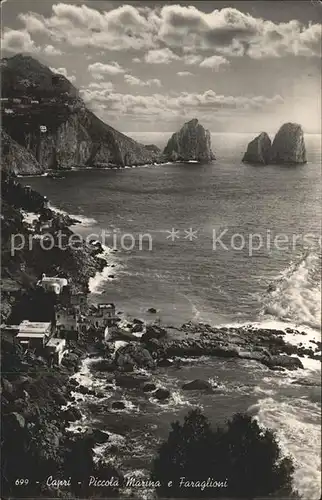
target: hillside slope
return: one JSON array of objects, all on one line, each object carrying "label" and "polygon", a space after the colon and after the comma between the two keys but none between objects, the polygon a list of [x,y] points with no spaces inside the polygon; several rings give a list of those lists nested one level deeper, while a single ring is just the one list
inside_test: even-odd
[{"label": "hillside slope", "polygon": [[[159,151],[140,144],[106,124],[88,110],[84,102],[78,95],[77,89],[62,75],[55,74],[47,67],[31,57],[18,54],[10,58],[1,59],[2,79],[2,124],[5,131],[21,146],[31,153],[43,169],[63,169],[75,166],[118,166],[148,164],[161,161],[161,155]],[[28,173],[29,167],[26,167],[23,173]],[[30,163],[30,174],[34,168]]]}]

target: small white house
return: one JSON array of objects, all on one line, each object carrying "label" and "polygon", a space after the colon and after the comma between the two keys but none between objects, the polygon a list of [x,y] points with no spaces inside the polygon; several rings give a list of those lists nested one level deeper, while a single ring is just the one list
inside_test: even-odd
[{"label": "small white house", "polygon": [[52,327],[50,322],[31,322],[25,319],[19,326],[18,333],[16,337],[19,342],[27,348],[43,349],[49,340],[52,333]]},{"label": "small white house", "polygon": [[42,287],[45,291],[52,292],[53,292],[57,295],[59,295],[62,291],[63,287],[68,285],[68,282],[66,278],[52,277],[48,277],[44,274],[43,273],[42,278],[42,279],[38,281],[37,285]]}]

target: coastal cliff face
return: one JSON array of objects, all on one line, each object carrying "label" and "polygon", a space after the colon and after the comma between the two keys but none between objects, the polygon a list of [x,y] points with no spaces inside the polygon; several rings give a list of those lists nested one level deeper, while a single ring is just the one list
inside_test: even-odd
[{"label": "coastal cliff face", "polygon": [[8,173],[17,174],[40,174],[45,170],[42,166],[30,152],[21,146],[15,141],[3,130],[1,130],[1,156],[0,160],[2,169]]},{"label": "coastal cliff face", "polygon": [[70,168],[74,166],[118,166],[147,164],[161,161],[160,150],[142,145],[104,123],[87,108],[73,85],[62,75],[56,75],[48,68],[31,57],[18,55],[11,58],[1,60],[2,78],[2,125],[5,131],[20,147],[25,149],[24,165],[4,151],[3,160],[4,164],[16,163],[14,171],[21,174],[36,173],[36,165],[41,164],[40,170]]},{"label": "coastal cliff face", "polygon": [[192,121],[186,122],[180,130],[172,135],[167,144],[164,150],[164,155],[167,161],[196,161],[204,163],[210,162],[215,159],[215,157],[211,149],[211,140],[209,131],[205,129],[198,121],[197,119],[193,119]]},{"label": "coastal cliff face", "polygon": [[285,123],[278,131],[274,139],[271,150],[271,162],[278,164],[302,164],[306,163],[306,151],[303,131],[301,125],[294,123]]},{"label": "coastal cliff face", "polygon": [[270,160],[271,142],[270,138],[266,132],[263,132],[260,134],[248,144],[247,150],[244,155],[242,161],[246,163],[261,164],[268,164]]}]

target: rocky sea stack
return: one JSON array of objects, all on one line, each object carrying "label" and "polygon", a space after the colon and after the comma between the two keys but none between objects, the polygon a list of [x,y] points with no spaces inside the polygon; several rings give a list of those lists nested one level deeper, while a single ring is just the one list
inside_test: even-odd
[{"label": "rocky sea stack", "polygon": [[272,144],[271,153],[271,163],[278,164],[303,164],[307,162],[306,157],[306,151],[304,139],[304,134],[301,125],[294,123],[284,123],[277,133]]},{"label": "rocky sea stack", "polygon": [[203,127],[198,121],[197,119],[193,119],[188,122],[186,122],[180,130],[172,135],[167,144],[164,150],[164,155],[167,161],[196,161],[202,163],[210,162],[215,159],[215,157],[211,149],[211,141],[210,132]]},{"label": "rocky sea stack", "polygon": [[242,161],[244,162],[256,164],[267,164],[270,162],[271,142],[270,138],[266,132],[262,132],[248,144],[247,150],[245,153]]},{"label": "rocky sea stack", "polygon": [[242,161],[246,163],[257,164],[272,164],[287,165],[306,164],[306,151],[304,139],[304,134],[301,125],[294,123],[285,123],[280,128],[275,136],[272,144],[269,137],[266,132],[262,132],[248,144],[247,150],[243,157]]}]

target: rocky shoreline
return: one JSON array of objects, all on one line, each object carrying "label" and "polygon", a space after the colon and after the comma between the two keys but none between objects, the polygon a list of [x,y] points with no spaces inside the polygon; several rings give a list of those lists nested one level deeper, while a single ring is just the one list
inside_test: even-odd
[{"label": "rocky shoreline", "polygon": [[[150,376],[160,368],[181,367],[182,361],[204,357],[254,361],[274,371],[303,370],[303,358],[321,362],[321,342],[311,340],[308,346],[305,332],[289,328],[284,331],[265,328],[255,328],[251,325],[213,327],[209,324],[188,322],[177,328],[135,319],[120,322],[118,330],[114,337],[106,342],[81,334],[78,342],[71,342],[60,366],[52,370],[43,359],[29,352],[23,352],[22,348],[8,336],[2,336],[2,414],[4,429],[4,455],[10,459],[5,465],[9,481],[17,454],[28,454],[29,446],[35,446],[35,453],[49,460],[59,469],[68,450],[87,445],[93,454],[96,474],[101,474],[106,445],[119,455],[117,463],[109,463],[107,469],[110,475],[122,478],[122,454],[113,443],[112,435],[118,430],[118,425],[103,430],[93,421],[84,426],[85,417],[79,406],[79,400],[92,398],[99,402],[106,397],[106,392],[113,393],[116,388],[136,390],[161,403],[166,403],[172,396],[170,391]],[[81,249],[68,254],[52,251],[41,253],[38,249],[30,253],[21,252],[16,262],[7,261],[4,271],[19,280],[27,275],[33,277],[28,286],[31,294],[37,274],[44,270],[49,273],[64,273],[78,290],[88,286],[88,280],[108,264],[97,256],[102,252],[101,246],[90,247],[84,244]],[[36,192],[22,187],[15,179],[5,179],[5,221],[7,236],[17,231],[32,232],[23,220],[21,209],[42,215],[44,221],[54,220],[53,235],[59,228],[67,235],[72,234],[72,226],[79,221],[45,207],[45,198]],[[182,391],[212,392],[216,389],[209,381],[200,378],[187,381],[181,386]],[[88,386],[81,382],[81,374],[85,364],[93,378],[100,377],[104,382],[104,390]],[[115,412],[121,413],[127,408],[124,400],[115,400],[102,406],[104,412],[115,420]],[[19,432],[21,439],[19,451],[11,449],[12,435]],[[21,496],[18,489],[6,484],[8,495]],[[293,336],[304,340],[294,345],[290,340]],[[150,306],[149,311],[153,315],[158,310]],[[21,262],[26,266],[25,272],[21,270]]]}]

